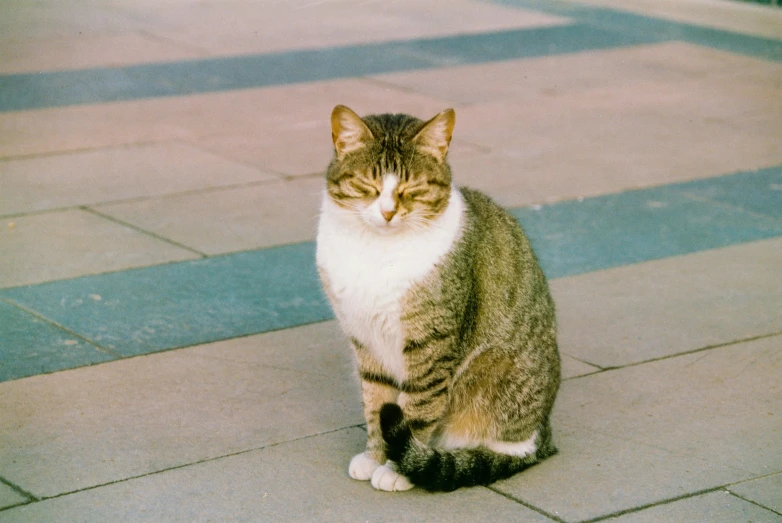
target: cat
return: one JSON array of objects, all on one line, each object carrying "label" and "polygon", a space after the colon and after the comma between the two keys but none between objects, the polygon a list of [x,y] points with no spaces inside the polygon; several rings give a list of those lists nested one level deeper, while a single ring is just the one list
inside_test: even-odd
[{"label": "cat", "polygon": [[450,491],[464,486],[485,485],[510,476],[558,452],[553,442],[549,418],[560,382],[560,359],[557,346],[554,304],[544,274],[518,222],[481,192],[454,186],[446,157],[455,123],[455,112],[449,108],[426,122],[403,113],[361,116],[339,104],[330,115],[335,154],[328,168],[317,236],[317,264],[324,290],[354,352],[367,428],[367,449],[350,460],[349,475],[357,480],[370,480],[374,488],[386,491],[406,490],[415,486],[434,491]]}]

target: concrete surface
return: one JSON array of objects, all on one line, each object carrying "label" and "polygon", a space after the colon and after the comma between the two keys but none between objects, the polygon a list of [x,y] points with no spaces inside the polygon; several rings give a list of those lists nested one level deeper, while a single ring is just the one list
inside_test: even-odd
[{"label": "concrete surface", "polygon": [[[782,10],[719,0],[434,1],[109,1],[41,2],[0,5],[0,522],[105,521],[495,521],[567,522],[782,521],[782,148]],[[346,475],[349,458],[361,449],[365,433],[350,353],[317,285],[312,249],[324,169],[331,157],[329,113],[338,102],[361,112],[408,112],[424,118],[453,106],[458,117],[450,157],[457,182],[482,189],[510,209],[529,232],[551,282],[559,313],[564,378],[553,421],[559,455],[496,485],[443,494],[378,492]]]}]

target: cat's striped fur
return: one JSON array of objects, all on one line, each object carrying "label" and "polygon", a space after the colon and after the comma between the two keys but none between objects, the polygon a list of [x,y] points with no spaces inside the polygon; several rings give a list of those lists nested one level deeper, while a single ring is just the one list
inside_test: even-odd
[{"label": "cat's striped fur", "polygon": [[511,475],[555,453],[549,420],[560,378],[554,307],[545,278],[521,228],[509,214],[476,190],[453,188],[446,156],[455,119],[451,109],[426,122],[407,115],[377,115],[360,118],[344,106],[337,106],[331,118],[336,155],[329,168],[318,237],[318,266],[326,292],[355,353],[368,432],[367,450],[352,460],[349,472],[355,479],[371,479],[376,489],[402,490],[414,484],[430,490],[450,490],[463,486],[486,484]]}]

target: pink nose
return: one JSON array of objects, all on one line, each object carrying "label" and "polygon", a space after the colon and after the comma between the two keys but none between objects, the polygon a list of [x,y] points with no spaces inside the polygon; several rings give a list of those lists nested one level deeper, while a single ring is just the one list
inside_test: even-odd
[{"label": "pink nose", "polygon": [[381,210],[381,213],[384,218],[387,222],[390,222],[396,213],[396,209],[393,209],[389,211]]}]

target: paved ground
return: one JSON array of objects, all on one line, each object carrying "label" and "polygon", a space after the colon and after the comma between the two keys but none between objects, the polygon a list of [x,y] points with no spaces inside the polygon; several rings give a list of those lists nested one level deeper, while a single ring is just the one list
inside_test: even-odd
[{"label": "paved ground", "polygon": [[[782,11],[756,6],[707,0],[565,2],[528,0],[268,1],[43,0],[0,4],[0,521],[622,521],[782,522]],[[550,277],[558,307],[566,375],[553,418],[560,454],[523,474],[491,486],[435,495],[423,492],[381,493],[346,476],[348,459],[361,449],[365,434],[348,350],[318,289],[312,248],[322,174],[331,154],[328,115],[337,102],[363,113],[405,111],[424,117],[454,106],[458,124],[450,156],[458,182],[482,189],[510,208],[528,230]]]}]

